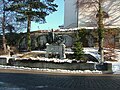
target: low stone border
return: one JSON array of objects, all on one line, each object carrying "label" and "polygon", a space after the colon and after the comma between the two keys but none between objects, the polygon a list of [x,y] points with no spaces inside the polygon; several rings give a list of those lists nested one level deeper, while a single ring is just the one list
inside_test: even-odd
[{"label": "low stone border", "polygon": [[48,70],[46,69],[52,69],[53,71],[56,70],[60,70],[58,69],[62,70],[66,70],[66,72],[69,72],[69,70],[74,70],[79,71],[80,69],[80,72],[79,73],[84,71],[84,73],[87,72],[91,71],[90,72],[90,74],[92,70],[93,72],[97,70],[100,71],[102,71],[102,73],[112,73],[112,64],[110,63],[105,63],[101,65],[100,64],[92,63],[85,63],[71,62],[73,63],[64,62],[60,63],[56,62],[48,61],[32,60],[25,60],[27,59],[20,60],[22,59],[18,60],[19,59],[15,60],[15,58],[9,58],[9,59],[8,61],[6,57],[6,59],[0,58],[0,64],[3,65],[8,65],[20,67],[36,68]]}]

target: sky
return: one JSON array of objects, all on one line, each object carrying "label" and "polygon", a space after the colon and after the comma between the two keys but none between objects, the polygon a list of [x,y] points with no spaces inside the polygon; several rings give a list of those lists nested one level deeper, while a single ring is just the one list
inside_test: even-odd
[{"label": "sky", "polygon": [[58,6],[57,10],[58,11],[54,12],[48,16],[46,18],[46,23],[42,24],[32,22],[31,29],[31,31],[42,30],[46,30],[57,29],[60,27],[57,27],[64,24],[64,0],[55,0],[54,4],[55,2]]}]

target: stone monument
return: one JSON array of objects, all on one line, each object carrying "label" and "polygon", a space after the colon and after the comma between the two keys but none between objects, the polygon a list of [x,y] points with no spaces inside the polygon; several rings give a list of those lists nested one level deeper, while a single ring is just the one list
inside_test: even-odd
[{"label": "stone monument", "polygon": [[48,37],[48,43],[46,43],[46,48],[47,46],[46,53],[46,58],[51,58],[49,57],[62,59],[66,58],[65,54],[65,50],[64,39],[63,37],[59,35],[55,35],[54,31],[52,29],[52,32],[49,32]]}]

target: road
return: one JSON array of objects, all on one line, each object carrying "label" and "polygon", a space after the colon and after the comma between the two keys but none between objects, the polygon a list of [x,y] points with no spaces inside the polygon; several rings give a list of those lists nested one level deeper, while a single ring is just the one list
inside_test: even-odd
[{"label": "road", "polygon": [[79,76],[63,75],[55,75],[39,74],[30,74],[14,73],[0,73],[0,90],[120,90],[120,76],[116,75],[118,76],[110,75],[112,76]]}]

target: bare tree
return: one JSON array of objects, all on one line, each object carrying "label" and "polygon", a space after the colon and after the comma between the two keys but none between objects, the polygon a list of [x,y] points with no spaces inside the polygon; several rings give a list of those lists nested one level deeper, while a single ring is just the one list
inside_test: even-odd
[{"label": "bare tree", "polygon": [[[7,1],[9,0],[1,0],[0,3],[0,28],[1,28],[0,32],[2,36],[2,46],[4,50],[5,54],[7,52],[7,48],[6,47],[7,41],[5,35],[6,37],[6,32],[10,32],[10,30],[13,30],[11,32],[18,32],[23,31],[26,27],[26,23],[22,22],[24,23],[16,22],[16,20],[17,14],[15,12],[5,11],[6,6],[9,6],[10,4],[11,3]],[[14,28],[15,29],[10,29],[12,28],[10,27]]]},{"label": "bare tree", "polygon": [[78,12],[79,10],[78,17],[79,15],[78,19],[82,20],[79,22],[78,21],[78,26],[96,27],[97,27],[98,33],[98,40],[99,50],[101,57],[101,62],[99,63],[104,62],[103,48],[104,36],[104,30],[106,26],[113,26],[117,24],[118,24],[118,23],[120,19],[119,16],[120,16],[119,12],[120,14],[120,1],[118,0],[77,0],[77,9],[79,9]]}]

